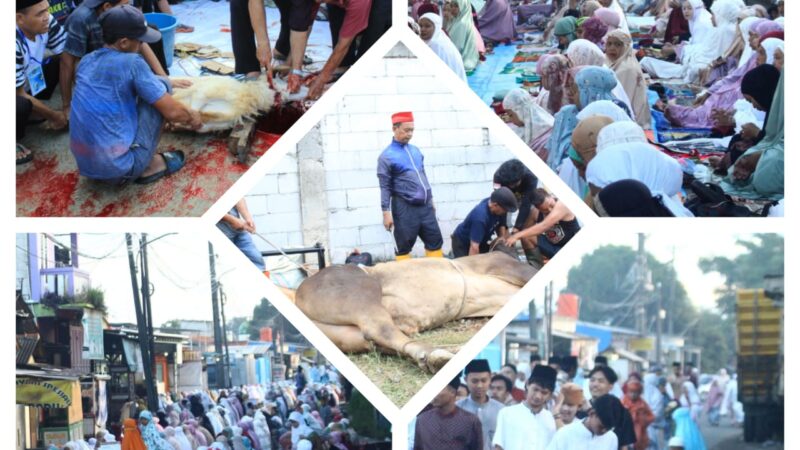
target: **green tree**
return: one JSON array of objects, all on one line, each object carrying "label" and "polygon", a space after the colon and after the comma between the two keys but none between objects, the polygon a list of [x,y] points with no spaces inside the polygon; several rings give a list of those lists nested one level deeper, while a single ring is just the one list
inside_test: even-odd
[{"label": "green tree", "polygon": [[254,307],[252,320],[249,323],[249,332],[251,340],[258,340],[260,329],[264,327],[271,327],[273,330],[273,335],[277,331],[283,330],[285,334],[284,339],[288,341],[299,342],[305,342],[306,340],[298,330],[287,320],[281,314],[266,298],[262,298],[261,302]]},{"label": "green tree", "polygon": [[[589,322],[631,328],[635,327],[634,311],[636,283],[632,271],[636,258],[636,250],[625,246],[607,245],[599,248],[590,254],[584,256],[579,264],[569,270],[567,290],[578,295],[581,299],[580,319]],[[667,312],[663,331],[668,332],[668,323],[672,323],[676,333],[682,332],[681,325],[691,322],[695,316],[695,310],[671,265],[659,262],[651,255],[647,253],[648,267],[652,273],[652,283],[655,289],[647,298],[645,307],[648,329],[654,333],[658,311],[657,300],[659,295],[662,300],[662,308]]]}]

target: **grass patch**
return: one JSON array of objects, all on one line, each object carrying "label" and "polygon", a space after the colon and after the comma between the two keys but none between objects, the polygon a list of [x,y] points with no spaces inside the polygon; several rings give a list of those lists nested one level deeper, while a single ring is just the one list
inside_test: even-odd
[{"label": "grass patch", "polygon": [[[412,361],[407,358],[373,351],[368,353],[349,355],[351,359],[377,386],[383,393],[400,408],[412,397],[429,381],[432,375],[421,369]],[[441,327],[421,333],[413,338],[428,343],[455,353],[484,325],[488,322],[488,318],[480,319],[466,319],[448,323]]]}]

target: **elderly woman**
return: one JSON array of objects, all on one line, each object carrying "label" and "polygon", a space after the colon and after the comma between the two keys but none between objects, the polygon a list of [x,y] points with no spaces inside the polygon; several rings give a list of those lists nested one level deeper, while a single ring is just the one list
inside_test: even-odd
[{"label": "elderly woman", "polygon": [[558,48],[564,52],[568,47],[571,42],[577,39],[576,31],[577,29],[577,18],[570,16],[559,19],[556,23],[554,29],[554,34],[558,40]]},{"label": "elderly woman", "polygon": [[442,20],[439,15],[432,13],[425,13],[419,18],[420,36],[423,40],[452,71],[460,78],[466,82],[466,74],[461,54],[447,35],[442,31]]},{"label": "elderly woman", "polygon": [[[565,53],[570,62],[570,67],[587,66],[604,66],[606,61],[605,53],[595,44],[585,39],[579,39],[572,42]],[[629,111],[633,109],[626,93],[621,84],[617,83],[613,91],[614,97],[624,103]]]},{"label": "elderly woman", "polygon": [[638,124],[648,130],[651,126],[651,114],[647,96],[648,87],[644,79],[641,67],[633,52],[631,37],[620,30],[616,30],[608,34],[606,44],[606,56],[609,67],[614,71],[616,78],[622,86],[630,100],[633,114]]},{"label": "elderly woman", "polygon": [[445,26],[446,32],[461,55],[464,68],[467,72],[474,70],[478,63],[479,58],[478,47],[476,37],[475,26],[472,17],[471,6],[469,0],[453,0],[447,2],[446,8],[450,10],[451,15]]}]

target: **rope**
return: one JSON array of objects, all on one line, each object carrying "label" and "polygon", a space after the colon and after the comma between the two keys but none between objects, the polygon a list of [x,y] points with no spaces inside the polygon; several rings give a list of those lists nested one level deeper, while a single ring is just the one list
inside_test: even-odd
[{"label": "rope", "polygon": [[461,268],[456,264],[455,260],[451,259],[446,259],[456,270],[461,276],[462,280],[463,288],[463,294],[460,306],[457,314],[450,321],[456,320],[460,317],[463,311],[464,307],[466,303],[468,286],[466,277],[463,272]]}]

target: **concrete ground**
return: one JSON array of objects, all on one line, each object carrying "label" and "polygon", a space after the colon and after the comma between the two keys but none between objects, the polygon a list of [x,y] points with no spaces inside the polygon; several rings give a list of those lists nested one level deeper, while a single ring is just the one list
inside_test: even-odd
[{"label": "concrete ground", "polygon": [[[111,187],[79,176],[74,159],[69,149],[69,136],[67,131],[55,132],[42,130],[35,126],[30,126],[22,143],[34,151],[34,162],[17,167],[16,188],[17,216],[81,216],[85,217],[108,216],[200,216],[299,118],[300,111],[296,109],[274,110],[257,133],[250,156],[246,164],[242,164],[226,149],[226,135],[200,135],[187,132],[164,132],[158,151],[180,149],[186,153],[186,165],[182,170],[151,185],[141,186],[133,184],[122,187]],[[218,47],[223,52],[231,50],[230,41],[228,3],[199,0],[172,6],[179,21],[196,27],[194,33],[178,33],[175,42],[191,42]],[[328,22],[315,22],[307,54],[315,62],[305,69],[311,71],[318,70],[330,54],[331,50]],[[198,61],[175,58],[170,69],[172,75],[199,75],[195,69]],[[267,8],[267,14],[270,37],[277,37],[279,29],[279,15],[276,8]],[[61,102],[57,93],[49,103],[57,109]]]},{"label": "concrete ground", "polygon": [[780,450],[785,447],[780,443],[745,443],[743,440],[743,429],[737,426],[731,425],[729,420],[722,418],[720,426],[714,427],[708,424],[704,416],[700,421],[700,428],[702,433],[708,450],[744,450],[771,449]]}]

